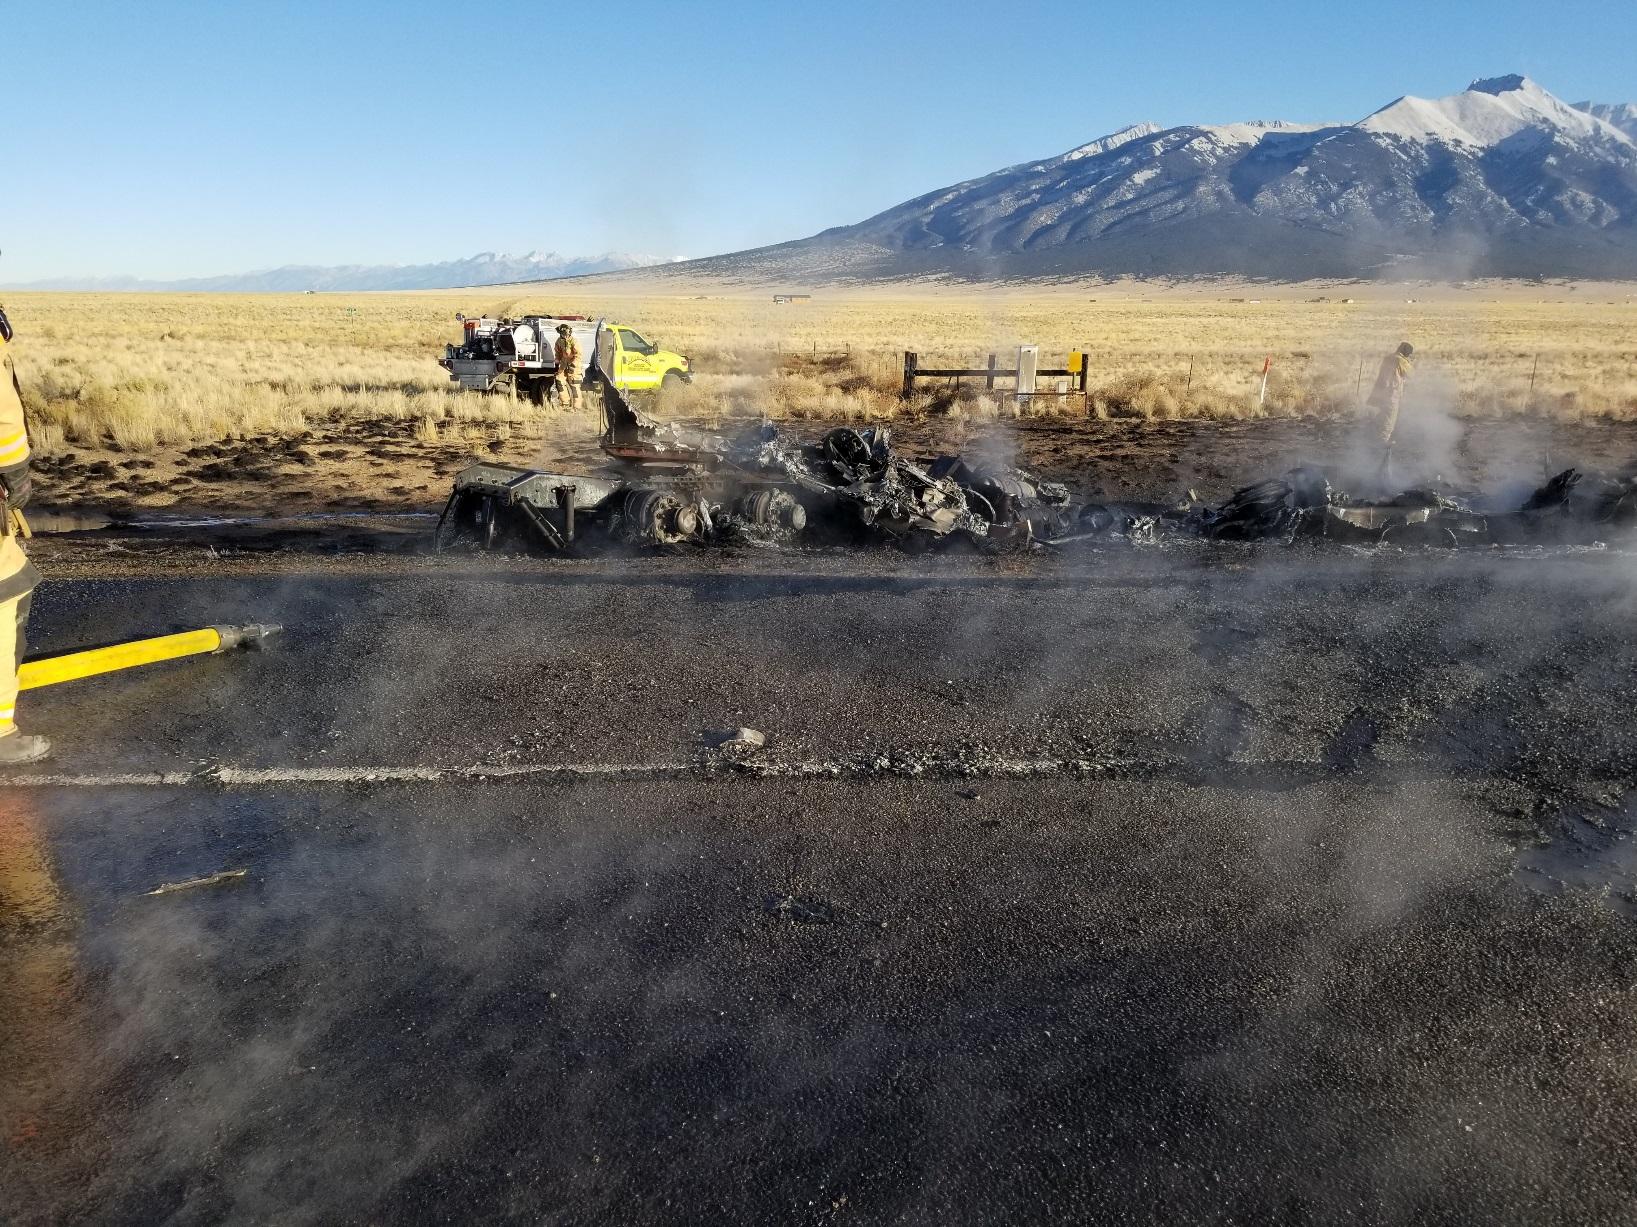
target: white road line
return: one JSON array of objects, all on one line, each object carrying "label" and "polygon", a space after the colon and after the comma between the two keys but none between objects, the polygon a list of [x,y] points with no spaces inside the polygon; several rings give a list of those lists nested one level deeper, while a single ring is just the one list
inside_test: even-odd
[{"label": "white road line", "polygon": [[0,787],[120,787],[143,786],[183,786],[195,779],[190,772],[151,772],[99,775],[51,774],[0,776]]},{"label": "white road line", "polygon": [[43,773],[0,776],[0,788],[86,788],[210,786],[250,788],[285,785],[344,785],[388,783],[490,782],[524,778],[571,780],[654,780],[732,776],[823,779],[874,778],[1043,778],[1061,776],[1090,776],[1171,768],[1177,764],[1130,759],[1031,759],[873,758],[806,761],[704,759],[690,762],[457,765],[437,766],[396,765],[248,767],[223,763],[194,770],[115,773]]},{"label": "white road line", "polygon": [[[191,770],[115,773],[49,773],[0,775],[0,788],[102,788],[169,787],[259,788],[285,786],[341,786],[410,783],[484,783],[526,779],[548,781],[649,781],[716,778],[1004,780],[1008,779],[1109,778],[1171,774],[1186,770],[1254,773],[1259,771],[1312,773],[1316,777],[1330,774],[1327,765],[1317,760],[1233,760],[1213,764],[1122,758],[1024,759],[900,755],[824,760],[781,760],[763,757],[741,759],[713,758],[667,763],[471,764],[436,766],[398,765],[248,767],[226,763]],[[1377,764],[1379,771],[1448,777],[1463,774],[1451,767],[1430,762],[1404,761]]]}]

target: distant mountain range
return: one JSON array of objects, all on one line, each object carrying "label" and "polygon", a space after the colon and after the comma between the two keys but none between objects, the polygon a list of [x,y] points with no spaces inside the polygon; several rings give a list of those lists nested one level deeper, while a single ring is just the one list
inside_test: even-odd
[{"label": "distant mountain range", "polygon": [[484,252],[462,260],[416,265],[287,266],[242,274],[165,281],[123,277],[93,278],[56,278],[8,287],[16,289],[103,291],[256,292],[365,291],[435,289],[552,279],[631,269],[662,262],[656,257],[624,253],[612,253],[591,257],[566,257],[551,253],[532,252],[521,256]]},{"label": "distant mountain range", "polygon": [[940,276],[985,281],[1101,275],[1232,275],[1271,279],[1511,276],[1637,277],[1637,104],[1566,104],[1526,78],[1516,75],[1476,81],[1463,92],[1435,100],[1403,97],[1354,124],[1249,123],[1171,127],[1140,123],[1047,160],[1024,163],[920,196],[861,222],[779,245],[667,266],[658,272],[791,285]]},{"label": "distant mountain range", "polygon": [[1477,80],[1460,93],[1437,99],[1402,97],[1357,123],[1319,124],[1273,121],[1169,127],[1142,122],[1045,160],[1022,163],[918,197],[860,222],[791,242],[689,262],[620,253],[591,257],[480,255],[447,263],[403,266],[286,267],[237,275],[179,280],[57,278],[17,288],[101,290],[268,291],[413,290],[538,281],[647,268],[654,274],[793,286],[935,277],[987,282],[1098,276],[1237,276],[1275,280],[1512,277],[1637,278],[1637,104],[1565,103],[1524,76]]}]

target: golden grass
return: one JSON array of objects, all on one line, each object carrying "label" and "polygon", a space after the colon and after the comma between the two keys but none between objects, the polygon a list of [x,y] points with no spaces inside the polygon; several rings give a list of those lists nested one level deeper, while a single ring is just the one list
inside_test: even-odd
[{"label": "golden grass", "polygon": [[[40,449],[108,445],[139,452],[205,440],[300,431],[343,419],[412,420],[422,440],[527,430],[543,411],[501,398],[454,392],[435,360],[458,334],[455,312],[576,311],[613,317],[696,359],[697,383],[666,412],[710,419],[762,414],[793,419],[874,420],[909,412],[1008,413],[1015,407],[971,389],[927,386],[908,407],[897,399],[904,349],[917,350],[924,366],[980,366],[991,350],[1005,367],[1020,340],[1041,344],[1043,365],[1060,366],[1069,348],[1089,348],[1093,364],[1091,413],[1104,416],[1227,417],[1353,412],[1379,355],[1407,336],[1420,351],[1414,394],[1468,415],[1637,416],[1637,305],[1593,293],[1568,302],[1463,299],[1413,303],[1386,297],[1356,303],[1273,300],[1240,303],[1201,295],[1142,298],[1057,287],[1040,291],[823,294],[809,304],[776,306],[764,294],[610,294],[572,283],[547,294],[497,290],[387,295],[145,295],[16,293],[8,296],[18,366]],[[1265,405],[1257,402],[1261,363],[1274,359]],[[1060,407],[1046,400],[1030,412],[1051,412]]]}]

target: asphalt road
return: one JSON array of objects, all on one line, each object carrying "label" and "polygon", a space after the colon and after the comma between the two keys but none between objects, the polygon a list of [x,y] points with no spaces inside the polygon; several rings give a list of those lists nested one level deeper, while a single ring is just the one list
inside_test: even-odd
[{"label": "asphalt road", "polygon": [[[1630,714],[1637,559],[1611,551],[1465,556],[1213,547],[1041,559],[757,554],[576,563],[248,556],[145,567],[88,548],[40,592],[34,627],[45,650],[206,622],[281,621],[290,629],[269,653],[207,658],[24,696],[24,722],[58,741],[59,757],[0,792],[0,1068],[21,1073],[0,1084],[0,1217],[10,1221],[1012,1222],[1018,1220],[1628,1222],[1637,1214],[1637,961]],[[767,733],[767,750],[735,764],[710,747],[715,733],[741,724]],[[157,885],[242,866],[242,881],[149,898]]]}]

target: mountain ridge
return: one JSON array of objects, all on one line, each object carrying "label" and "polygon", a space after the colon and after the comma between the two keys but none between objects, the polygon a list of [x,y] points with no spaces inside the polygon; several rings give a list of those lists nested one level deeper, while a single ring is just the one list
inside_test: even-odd
[{"label": "mountain ridge", "polygon": [[9,289],[114,292],[353,292],[451,288],[535,281],[631,270],[664,262],[657,257],[617,252],[587,257],[565,257],[553,252],[532,251],[521,256],[486,251],[459,260],[411,265],[350,265],[332,266],[290,265],[238,274],[165,280],[129,277],[53,278],[9,285]]},{"label": "mountain ridge", "polygon": [[1433,100],[1404,95],[1353,124],[1311,124],[1272,120],[1236,124],[1132,125],[1050,158],[1027,161],[915,197],[864,220],[783,244],[667,266],[665,274],[822,283],[937,277],[982,281],[1087,276],[1238,276],[1273,280],[1575,276],[1637,278],[1637,135],[1637,108],[1624,104],[1566,104],[1520,73],[1476,80],[1462,92]]},{"label": "mountain ridge", "polygon": [[1587,112],[1610,123],[1623,131],[1637,142],[1637,103],[1611,104],[1596,103],[1588,101],[1574,104],[1575,109]]}]

